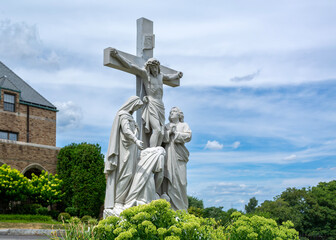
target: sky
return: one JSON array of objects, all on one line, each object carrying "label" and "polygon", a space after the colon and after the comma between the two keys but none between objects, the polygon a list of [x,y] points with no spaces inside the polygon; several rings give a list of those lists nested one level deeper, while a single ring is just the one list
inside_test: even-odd
[{"label": "sky", "polygon": [[271,200],[289,187],[299,188],[313,186],[322,181],[335,180],[336,170],[336,62],[336,0],[290,0],[278,1],[268,0],[158,1],[106,1],[72,0],[44,1],[40,0],[20,1],[3,0],[0,9],[0,60],[58,108],[57,119],[57,146],[62,147],[74,142],[98,143],[106,154],[111,126],[117,110],[130,96],[135,95],[135,79],[133,75],[103,66],[103,49],[110,46],[131,54],[136,54],[136,19],[144,17],[154,22],[155,43],[154,56],[164,65],[185,73],[178,88],[164,87],[164,101],[167,115],[172,106],[180,107],[193,133],[192,141],[186,145],[190,152],[187,174],[188,178],[188,194],[203,200],[205,207],[222,206],[225,211],[232,207],[243,211],[250,198],[255,197],[261,203],[265,200]]}]

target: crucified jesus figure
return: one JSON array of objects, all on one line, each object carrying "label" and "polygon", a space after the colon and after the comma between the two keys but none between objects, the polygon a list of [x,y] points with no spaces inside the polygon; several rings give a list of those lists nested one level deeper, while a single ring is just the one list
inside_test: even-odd
[{"label": "crucified jesus figure", "polygon": [[160,62],[153,58],[148,59],[143,68],[132,63],[118,53],[117,49],[111,49],[110,56],[118,60],[125,68],[133,70],[143,81],[146,93],[146,95],[143,100],[144,104],[145,104],[142,115],[142,119],[144,124],[144,129],[145,133],[149,133],[152,131],[149,141],[149,146],[154,147],[161,146],[164,134],[165,116],[165,110],[164,105],[162,100],[163,94],[163,81],[170,80],[178,79],[182,78],[183,74],[182,72],[178,72],[174,74],[164,74],[160,72]]}]

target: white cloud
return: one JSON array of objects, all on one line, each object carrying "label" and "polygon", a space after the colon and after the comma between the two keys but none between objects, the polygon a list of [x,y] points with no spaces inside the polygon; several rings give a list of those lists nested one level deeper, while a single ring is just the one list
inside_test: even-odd
[{"label": "white cloud", "polygon": [[260,70],[259,70],[254,73],[243,76],[238,77],[238,76],[231,78],[230,81],[237,82],[251,81],[252,80],[255,78],[260,74]]},{"label": "white cloud", "polygon": [[220,150],[222,149],[224,145],[219,143],[219,142],[215,140],[213,141],[208,140],[207,145],[206,143],[205,149],[216,150]]},{"label": "white cloud", "polygon": [[6,60],[5,62],[11,62],[22,65],[26,65],[28,67],[34,67],[52,69],[58,68],[59,58],[55,52],[44,47],[40,39],[37,27],[36,25],[30,25],[24,22],[19,22],[13,23],[9,20],[0,20],[0,58]]},{"label": "white cloud", "polygon": [[302,177],[300,178],[292,178],[284,179],[282,182],[282,186],[289,187],[294,187],[299,188],[311,186],[315,186],[320,182],[328,182],[334,180],[334,177],[311,177],[313,178],[306,177]]},{"label": "white cloud", "polygon": [[290,155],[284,158],[284,160],[294,160],[298,157],[294,154],[293,154],[291,155]]},{"label": "white cloud", "polygon": [[237,141],[232,144],[232,148],[237,149],[240,145],[241,143],[238,141]]},{"label": "white cloud", "polygon": [[75,128],[79,127],[80,124],[83,117],[82,110],[79,106],[74,103],[70,101],[66,102],[56,102],[55,104],[57,107],[59,111],[57,115],[57,124],[59,128],[61,131],[67,129]]}]

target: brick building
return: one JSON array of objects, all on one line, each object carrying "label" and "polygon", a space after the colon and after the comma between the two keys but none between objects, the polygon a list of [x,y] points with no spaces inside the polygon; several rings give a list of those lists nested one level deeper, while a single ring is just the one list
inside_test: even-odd
[{"label": "brick building", "polygon": [[57,155],[60,149],[56,147],[56,114],[57,110],[55,106],[48,101],[37,92],[0,61],[0,155],[0,165],[7,164],[19,170],[26,176],[30,177],[31,173],[39,174],[43,169],[54,174],[56,171]]}]

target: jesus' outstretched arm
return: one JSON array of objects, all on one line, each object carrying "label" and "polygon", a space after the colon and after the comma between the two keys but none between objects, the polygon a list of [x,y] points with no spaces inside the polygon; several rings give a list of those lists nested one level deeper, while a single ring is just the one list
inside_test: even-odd
[{"label": "jesus' outstretched arm", "polygon": [[112,57],[116,59],[126,68],[133,70],[137,76],[143,77],[146,76],[146,70],[141,68],[135,64],[134,64],[125,58],[121,55],[119,53],[117,49],[112,48],[110,53],[111,57]]},{"label": "jesus' outstretched arm", "polygon": [[170,74],[163,74],[163,80],[168,80],[168,81],[170,80],[179,79],[183,77],[183,73],[181,72],[176,72],[178,73]]}]

